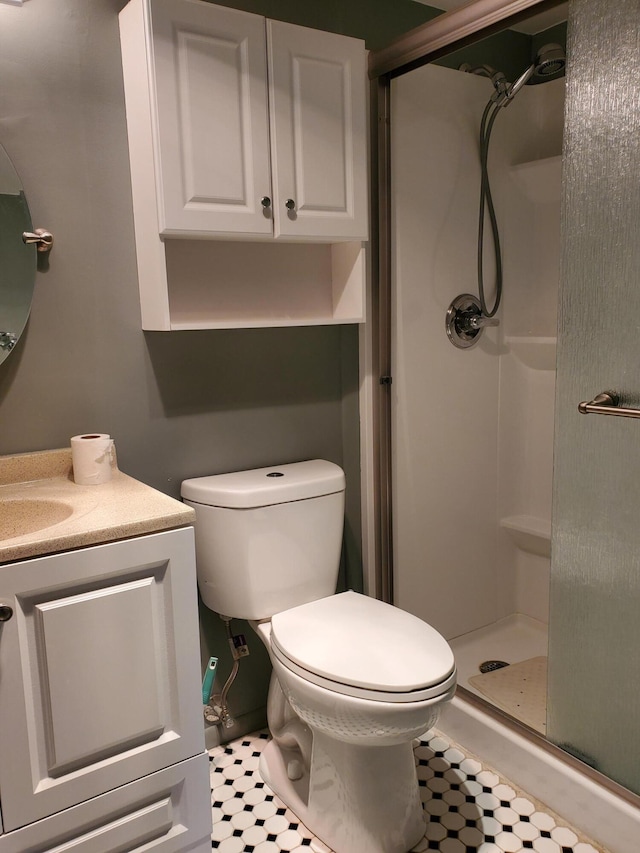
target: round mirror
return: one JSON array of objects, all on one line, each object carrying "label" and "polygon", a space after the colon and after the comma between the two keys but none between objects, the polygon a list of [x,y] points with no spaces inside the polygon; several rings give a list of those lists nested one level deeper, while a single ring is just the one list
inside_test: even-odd
[{"label": "round mirror", "polygon": [[22,238],[23,232],[32,232],[32,223],[25,195],[18,175],[4,149],[0,145],[0,364],[4,361],[16,344],[26,325],[30,311],[35,280],[36,264],[36,249],[34,245],[25,245]]}]

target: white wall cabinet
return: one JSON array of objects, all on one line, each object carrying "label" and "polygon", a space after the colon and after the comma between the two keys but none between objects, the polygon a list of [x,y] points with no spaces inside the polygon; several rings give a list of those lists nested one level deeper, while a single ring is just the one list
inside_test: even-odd
[{"label": "white wall cabinet", "polygon": [[155,80],[159,234],[170,236],[229,235],[288,237],[294,239],[367,239],[365,132],[365,67],[361,41],[263,18],[259,16],[194,0],[154,0],[144,8],[150,12],[150,39],[147,47],[148,77]]},{"label": "white wall cabinet", "polygon": [[[46,819],[68,846],[50,845],[57,850],[106,851],[137,848],[146,839],[176,836],[176,816],[191,817],[207,836],[210,828],[209,788],[198,769],[187,771],[191,801],[177,808],[177,780],[153,783],[137,800],[114,796],[102,807],[95,798],[190,759],[206,763],[199,695],[200,673],[193,528],[185,528],[14,563],[0,567],[0,600],[13,608],[13,617],[0,628],[0,790],[4,835],[0,837],[0,853],[16,850],[46,850],[49,846],[20,846],[24,839],[54,836],[40,825]],[[70,815],[79,804],[85,804],[86,824]],[[187,850],[181,845],[156,847],[160,850]],[[95,827],[99,815],[104,815],[101,830]]]},{"label": "white wall cabinet", "polygon": [[[364,43],[359,40],[275,21],[197,0],[132,0],[120,14],[120,24],[143,328],[168,329],[354,322],[363,320],[364,262],[362,242],[368,237],[366,78]],[[198,248],[198,262],[183,266],[181,241],[207,241]],[[306,251],[286,245],[304,241]],[[211,241],[234,240],[231,248]],[[255,243],[268,240],[269,250]]]}]

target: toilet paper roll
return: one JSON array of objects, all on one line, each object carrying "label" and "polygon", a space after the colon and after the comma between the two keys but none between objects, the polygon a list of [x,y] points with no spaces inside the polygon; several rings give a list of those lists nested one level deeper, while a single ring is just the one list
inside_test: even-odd
[{"label": "toilet paper roll", "polygon": [[72,453],[73,475],[75,483],[82,485],[102,484],[111,480],[113,467],[115,467],[115,450],[114,443],[109,434],[94,434],[77,435],[70,439]]}]

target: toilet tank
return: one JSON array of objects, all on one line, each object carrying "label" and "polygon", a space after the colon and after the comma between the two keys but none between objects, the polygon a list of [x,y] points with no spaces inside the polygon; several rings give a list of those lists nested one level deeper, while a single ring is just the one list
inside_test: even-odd
[{"label": "toilet tank", "polygon": [[253,620],[265,619],[280,611],[333,594],[336,587],[343,533],[345,477],[340,467],[323,459],[192,479],[183,482],[181,492],[184,502],[195,510],[196,563],[199,589],[205,605],[212,610],[225,616]]}]

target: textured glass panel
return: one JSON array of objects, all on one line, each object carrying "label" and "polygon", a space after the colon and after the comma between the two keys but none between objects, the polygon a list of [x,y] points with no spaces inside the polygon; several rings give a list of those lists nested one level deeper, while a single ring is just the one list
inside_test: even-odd
[{"label": "textured glass panel", "polygon": [[640,793],[640,475],[640,420],[578,414],[577,403],[608,389],[618,391],[623,405],[640,407],[640,88],[639,84],[640,0],[574,0],[570,13],[564,174],[563,265],[560,312],[552,560],[548,737],[629,788]]}]

